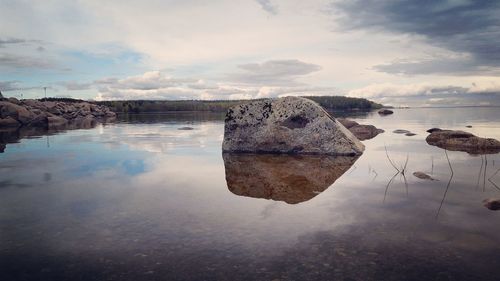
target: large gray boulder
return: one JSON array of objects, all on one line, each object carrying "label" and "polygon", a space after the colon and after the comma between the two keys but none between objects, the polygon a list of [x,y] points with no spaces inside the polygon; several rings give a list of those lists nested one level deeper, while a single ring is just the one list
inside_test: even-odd
[{"label": "large gray boulder", "polygon": [[360,155],[364,150],[364,145],[347,129],[315,102],[304,98],[294,97],[284,97],[286,98],[259,100],[235,106],[229,109],[226,115],[224,137],[222,148],[224,152],[273,153],[306,154],[351,155]]}]

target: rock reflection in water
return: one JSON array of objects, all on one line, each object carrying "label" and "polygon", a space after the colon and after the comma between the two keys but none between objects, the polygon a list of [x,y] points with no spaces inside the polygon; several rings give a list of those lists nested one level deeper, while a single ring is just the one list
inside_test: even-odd
[{"label": "rock reflection in water", "polygon": [[82,119],[71,122],[65,124],[37,127],[4,128],[0,128],[0,153],[3,153],[5,151],[7,144],[14,143],[18,143],[21,139],[30,138],[34,138],[49,135],[51,135],[69,130],[82,129],[90,129],[95,127],[99,124],[103,124],[114,121],[112,117],[111,119]]},{"label": "rock reflection in water", "polygon": [[307,201],[324,191],[346,172],[354,163],[359,157],[315,155],[288,155],[254,154],[241,154],[223,153],[227,185],[229,190],[233,193],[237,195],[249,197],[271,199],[277,201],[283,201],[289,204],[295,204]]}]

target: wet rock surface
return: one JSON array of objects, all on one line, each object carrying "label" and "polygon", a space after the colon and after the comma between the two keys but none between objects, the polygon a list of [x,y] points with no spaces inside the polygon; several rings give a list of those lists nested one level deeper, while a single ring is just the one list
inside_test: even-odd
[{"label": "wet rock surface", "polygon": [[315,155],[279,155],[245,154],[223,153],[227,186],[230,191],[236,195],[257,198],[269,199],[277,201],[283,201],[289,204],[295,204],[310,200],[328,188],[349,169],[357,159],[357,157],[341,156]]},{"label": "wet rock surface", "polygon": [[483,200],[483,203],[485,207],[491,210],[498,211],[496,210],[500,210],[500,199],[496,198],[491,198]]},{"label": "wet rock surface", "polygon": [[387,109],[382,109],[377,112],[381,115],[389,115],[395,113],[391,110]]},{"label": "wet rock surface", "polygon": [[34,100],[30,99],[24,100],[18,100],[14,98],[0,100],[0,128],[37,127],[55,127],[71,123],[81,123],[90,122],[87,120],[95,120],[104,119],[109,120],[115,118],[116,114],[108,109],[108,107],[86,102],[69,102],[47,101]]},{"label": "wet rock surface", "polygon": [[433,178],[429,175],[425,173],[420,171],[417,171],[413,173],[414,176],[420,179],[429,180],[436,180]]},{"label": "wet rock surface", "polygon": [[442,131],[442,129],[438,128],[432,128],[427,130],[428,133],[432,133],[438,131]]},{"label": "wet rock surface", "polygon": [[393,131],[393,133],[398,134],[404,134],[411,133],[410,131],[402,129],[397,129]]},{"label": "wet rock surface", "polygon": [[294,97],[285,97],[285,98],[261,100],[235,106],[228,110],[225,120],[224,139],[222,147],[224,152],[269,153],[311,154],[346,155],[360,155],[364,149],[364,145],[347,129],[315,102],[304,98]]},{"label": "wet rock surface", "polygon": [[375,137],[379,134],[385,132],[384,130],[374,127],[376,126],[370,125],[362,125],[355,121],[343,118],[337,118],[337,122],[338,121],[352,133],[361,141],[371,139]]},{"label": "wet rock surface", "polygon": [[463,131],[447,130],[434,130],[426,139],[426,143],[445,149],[455,151],[460,151],[467,152],[471,154],[494,154],[500,152],[500,141],[490,138],[484,138],[476,136],[471,133]]}]

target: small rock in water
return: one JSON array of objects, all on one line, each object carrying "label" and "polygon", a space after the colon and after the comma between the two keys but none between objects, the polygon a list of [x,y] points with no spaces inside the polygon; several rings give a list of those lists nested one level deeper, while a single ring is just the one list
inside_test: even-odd
[{"label": "small rock in water", "polygon": [[384,133],[384,130],[376,128],[375,126],[371,125],[362,125],[358,123],[355,121],[343,118],[337,118],[337,122],[338,121],[352,133],[361,141],[371,139],[381,133]]},{"label": "small rock in water", "polygon": [[387,109],[382,109],[377,112],[381,115],[389,115],[395,113],[391,110]]},{"label": "small rock in water", "polygon": [[436,180],[427,174],[423,172],[417,171],[413,173],[414,176],[420,179],[431,180]]},{"label": "small rock in water", "polygon": [[494,154],[500,152],[500,141],[490,138],[484,138],[476,136],[468,132],[461,131],[447,130],[439,130],[431,133],[426,139],[426,143],[445,149],[455,151],[460,151],[467,152],[471,154]]},{"label": "small rock in water", "polygon": [[442,131],[442,129],[438,128],[432,128],[427,130],[428,133],[432,133],[438,131]]},{"label": "small rock in water", "polygon": [[410,132],[409,132],[404,135],[406,136],[414,136],[417,134]]},{"label": "small rock in water", "polygon": [[411,133],[410,131],[401,129],[396,129],[398,130],[394,130],[393,133],[400,134],[404,134]]},{"label": "small rock in water", "polygon": [[488,199],[483,200],[484,206],[489,209],[492,210],[497,211],[495,210],[500,210],[500,199],[490,198]]},{"label": "small rock in water", "polygon": [[470,125],[465,126],[468,128],[472,128],[472,126]]},{"label": "small rock in water", "polygon": [[178,130],[194,130],[194,128],[190,127],[182,127],[178,128]]}]

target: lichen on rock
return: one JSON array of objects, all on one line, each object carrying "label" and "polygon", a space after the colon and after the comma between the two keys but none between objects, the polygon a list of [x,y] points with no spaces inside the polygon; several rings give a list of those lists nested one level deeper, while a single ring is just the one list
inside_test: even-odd
[{"label": "lichen on rock", "polygon": [[306,154],[351,155],[361,155],[365,147],[353,134],[315,102],[304,98],[294,97],[284,97],[286,98],[260,100],[238,105],[229,109],[226,115],[225,122],[224,138],[222,148],[224,152],[271,153]]}]

